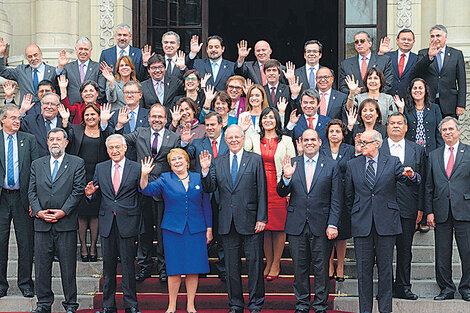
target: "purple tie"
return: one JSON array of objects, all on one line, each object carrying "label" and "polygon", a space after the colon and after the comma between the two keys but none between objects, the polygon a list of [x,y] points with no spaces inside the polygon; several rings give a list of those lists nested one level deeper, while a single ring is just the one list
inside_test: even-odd
[{"label": "purple tie", "polygon": [[155,158],[158,152],[158,133],[154,133],[154,139],[152,143],[152,154],[153,158]]},{"label": "purple tie", "polygon": [[82,84],[85,78],[85,72],[84,67],[85,69],[85,65],[83,62],[80,66],[80,80]]}]

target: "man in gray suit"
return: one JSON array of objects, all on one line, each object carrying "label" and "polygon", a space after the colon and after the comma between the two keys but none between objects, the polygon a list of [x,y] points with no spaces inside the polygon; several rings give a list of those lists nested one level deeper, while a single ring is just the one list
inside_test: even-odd
[{"label": "man in gray suit", "polygon": [[[61,74],[65,74],[69,82],[67,88],[67,94],[70,104],[79,103],[83,103],[79,90],[82,83],[87,80],[95,81],[100,86],[100,93],[98,98],[98,102],[101,103],[105,100],[105,87],[106,81],[100,70],[100,64],[90,59],[93,47],[91,41],[86,37],[81,37],[76,41],[75,51],[77,56],[77,60],[66,64]],[[60,53],[66,53],[64,49]]]},{"label": "man in gray suit", "polygon": [[50,313],[54,298],[51,288],[53,254],[55,250],[58,256],[61,270],[61,278],[65,299],[62,303],[67,313],[74,313],[78,309],[76,279],[76,259],[78,216],[76,209],[84,194],[85,184],[85,165],[82,159],[73,155],[65,154],[65,149],[68,143],[67,134],[63,129],[55,128],[49,131],[47,144],[50,152],[50,156],[44,156],[32,162],[31,169],[31,175],[28,195],[32,212],[35,219],[34,223],[35,237],[34,243],[36,292],[38,300],[36,309],[31,313]]},{"label": "man in gray suit", "polygon": [[11,221],[13,218],[16,238],[18,245],[18,286],[24,297],[33,297],[34,285],[31,277],[32,271],[33,241],[33,222],[28,213],[29,202],[27,196],[31,162],[38,157],[38,153],[35,136],[19,131],[21,121],[20,112],[17,106],[12,104],[6,104],[2,109],[1,120],[3,129],[0,133],[1,142],[0,147],[0,176],[2,183],[0,189],[0,238],[3,238],[0,242],[0,297],[6,296],[8,286],[7,275],[8,247]]},{"label": "man in gray suit", "polygon": [[57,77],[60,73],[62,68],[67,62],[66,56],[62,53],[59,56],[58,67],[57,69],[49,65],[45,64],[42,60],[42,53],[39,47],[35,44],[29,45],[25,50],[25,54],[28,64],[23,64],[19,65],[15,68],[9,68],[6,66],[4,57],[7,49],[7,44],[1,36],[0,39],[0,76],[6,79],[13,80],[18,83],[20,90],[20,100],[17,102],[21,103],[26,94],[33,94],[33,102],[38,101],[37,95],[38,85],[44,78],[55,83]]}]

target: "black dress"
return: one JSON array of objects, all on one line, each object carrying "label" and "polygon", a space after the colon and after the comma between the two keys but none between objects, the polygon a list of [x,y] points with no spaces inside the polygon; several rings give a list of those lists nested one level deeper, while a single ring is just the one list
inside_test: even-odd
[{"label": "black dress", "polygon": [[[96,163],[99,163],[99,153],[101,142],[100,136],[96,138],[88,137],[85,133],[83,136],[82,143],[79,150],[78,155],[80,157],[85,161],[86,183],[92,181],[95,170]],[[86,201],[84,197],[80,203],[78,209],[78,214],[81,216],[92,216],[97,217],[99,209],[99,201]]]}]

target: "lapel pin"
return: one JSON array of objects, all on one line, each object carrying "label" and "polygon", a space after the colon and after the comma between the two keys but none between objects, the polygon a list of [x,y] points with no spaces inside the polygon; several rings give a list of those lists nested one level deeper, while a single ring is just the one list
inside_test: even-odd
[{"label": "lapel pin", "polygon": [[324,164],[322,163],[320,165],[322,168]]},{"label": "lapel pin", "polygon": [[450,52],[448,52],[448,56],[450,56]]},{"label": "lapel pin", "polygon": [[67,165],[65,165],[64,168],[65,170],[67,167]]},{"label": "lapel pin", "polygon": [[132,53],[132,56],[134,56],[134,53]]},{"label": "lapel pin", "polygon": [[168,140],[169,136],[168,134],[166,138],[167,138]]},{"label": "lapel pin", "polygon": [[23,147],[23,143],[21,142],[20,146]]},{"label": "lapel pin", "polygon": [[342,158],[342,155],[338,155],[339,158]]},{"label": "lapel pin", "polygon": [[244,168],[246,164],[247,163],[243,163]]},{"label": "lapel pin", "polygon": [[224,70],[226,67],[226,65],[224,65]]},{"label": "lapel pin", "polygon": [[140,123],[142,123],[142,120],[139,120]]},{"label": "lapel pin", "polygon": [[199,187],[201,186],[197,185],[194,187],[198,190],[201,188]]}]

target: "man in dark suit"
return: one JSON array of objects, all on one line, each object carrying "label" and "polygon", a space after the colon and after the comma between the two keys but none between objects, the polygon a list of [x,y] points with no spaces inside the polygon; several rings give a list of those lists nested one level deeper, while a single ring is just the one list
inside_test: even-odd
[{"label": "man in dark suit", "polygon": [[294,266],[294,292],[297,299],[296,313],[308,313],[310,308],[310,264],[313,263],[315,282],[315,295],[312,307],[315,313],[326,313],[329,288],[328,266],[332,246],[330,240],[336,238],[338,234],[337,227],[341,210],[341,180],[337,162],[323,155],[319,155],[319,149],[322,143],[316,131],[307,128],[301,138],[301,144],[303,148],[303,156],[299,156],[291,160],[291,156],[286,156],[283,162],[283,176],[277,186],[277,192],[282,197],[290,196],[286,219],[285,230],[288,236],[289,246]]},{"label": "man in dark suit", "polygon": [[415,172],[420,174],[422,181],[420,185],[410,185],[400,182],[397,183],[397,200],[400,211],[400,217],[403,234],[398,235],[396,239],[396,258],[397,262],[396,269],[396,273],[393,291],[393,297],[410,300],[415,300],[419,297],[411,291],[411,285],[410,280],[411,274],[412,246],[413,238],[417,225],[422,219],[424,207],[425,156],[424,148],[414,142],[405,139],[405,135],[407,131],[407,121],[405,116],[401,113],[395,112],[389,118],[387,126],[387,131],[388,139],[384,141],[380,151],[382,153],[398,157],[403,165],[413,168]]},{"label": "man in dark suit", "polygon": [[244,303],[241,276],[241,261],[240,248],[243,243],[248,269],[249,302],[247,307],[251,313],[260,313],[265,298],[263,274],[263,231],[267,222],[267,200],[266,179],[262,157],[254,153],[248,152],[243,150],[244,135],[242,129],[237,125],[230,125],[226,131],[225,140],[230,150],[228,154],[215,158],[211,168],[211,155],[207,150],[200,155],[202,183],[205,192],[213,192],[217,189],[220,195],[219,212],[219,233],[222,238],[225,256],[225,262],[227,274],[227,284],[230,313],[242,313],[244,309]]},{"label": "man in dark suit", "polygon": [[334,78],[333,71],[327,67],[322,67],[317,70],[316,75],[316,85],[320,95],[320,97],[318,113],[333,119],[347,120],[345,110],[347,99],[347,95],[332,88],[334,82]]},{"label": "man in dark suit", "polygon": [[186,68],[182,69],[177,66],[178,52],[180,45],[180,36],[176,32],[172,31],[168,31],[162,35],[162,47],[166,63],[166,68],[165,75],[166,77],[173,76],[181,80],[183,76],[186,71]]},{"label": "man in dark suit", "polygon": [[117,257],[120,256],[122,268],[122,282],[124,298],[125,313],[138,313],[134,262],[136,253],[135,244],[139,232],[141,217],[140,195],[138,188],[140,181],[140,164],[130,160],[125,157],[127,145],[123,136],[119,134],[112,134],[106,140],[106,145],[110,160],[97,164],[94,175],[93,181],[88,183],[85,190],[86,197],[91,198],[97,189],[101,196],[99,222],[99,230],[101,239],[103,258],[103,274],[104,279],[103,290],[103,308],[100,313],[117,313],[115,298],[116,288],[116,277]]},{"label": "man in dark suit", "polygon": [[[39,82],[37,92],[37,101],[33,101],[33,97],[31,94],[27,94],[23,99],[20,105],[20,113],[23,118],[27,115],[37,115],[41,114],[41,101],[43,97],[46,93],[56,93],[54,85],[51,81],[47,80],[43,80]],[[11,103],[16,104],[14,97],[15,86],[11,84],[14,87],[7,86],[3,85],[5,96],[4,104]]]},{"label": "man in dark suit", "polygon": [[317,88],[317,80],[318,70],[323,67],[319,62],[322,56],[322,51],[323,45],[317,40],[308,40],[304,45],[304,58],[306,62],[305,65],[295,70],[295,76],[299,78],[299,82],[302,83],[302,92],[307,89],[312,88]]},{"label": "man in dark suit", "polygon": [[32,162],[28,196],[34,220],[35,239],[34,244],[36,293],[38,298],[37,307],[32,313],[50,313],[54,299],[51,287],[53,253],[57,253],[61,270],[61,278],[65,299],[62,303],[67,313],[75,313],[78,307],[77,299],[76,270],[78,215],[76,209],[84,194],[85,182],[85,164],[82,158],[64,153],[68,142],[66,132],[60,128],[54,128],[48,132],[48,145],[50,152],[50,156],[44,156]]},{"label": "man in dark suit", "polygon": [[[122,134],[128,134],[134,131],[139,127],[149,127],[149,122],[148,118],[149,110],[140,106],[140,100],[142,97],[142,86],[139,82],[131,80],[125,84],[123,88],[124,98],[128,107],[128,117],[130,118],[129,122],[123,125]],[[103,114],[101,118],[101,126],[103,130],[110,126],[110,132],[113,132],[118,122],[119,111],[115,111],[108,121],[103,120]],[[127,158],[133,161],[137,161],[137,153],[134,146],[128,146],[126,152],[126,158]]]},{"label": "man in dark suit", "polygon": [[420,175],[414,172],[411,167],[404,167],[397,157],[379,153],[379,149],[383,142],[381,134],[374,130],[363,132],[359,142],[363,155],[348,162],[345,181],[345,194],[346,208],[351,214],[351,233],[354,238],[354,243],[358,277],[359,304],[361,313],[372,313],[373,295],[373,265],[377,263],[379,275],[378,280],[378,306],[379,312],[392,312],[392,275],[393,249],[395,244],[396,236],[402,232],[400,217],[400,209],[396,200],[397,196],[396,181],[419,184],[421,179]]},{"label": "man in dark suit", "polygon": [[452,261],[453,239],[454,234],[458,246],[462,270],[462,276],[459,286],[459,292],[464,300],[470,301],[470,195],[470,174],[468,167],[470,160],[470,147],[460,142],[459,137],[461,127],[457,119],[448,116],[443,119],[439,126],[445,145],[431,152],[428,161],[425,194],[425,207],[429,226],[435,227],[435,260],[436,280],[442,292],[433,299],[440,300],[453,299],[456,288],[452,278]]},{"label": "man in dark suit", "polygon": [[49,155],[49,150],[47,142],[47,135],[50,130],[54,128],[64,128],[67,126],[63,126],[63,121],[61,117],[58,113],[58,108],[60,103],[58,94],[53,93],[46,93],[41,100],[41,114],[37,115],[29,114],[23,119],[20,130],[32,134],[36,137],[38,148],[39,156],[44,156]]},{"label": "man in dark suit", "polygon": [[0,146],[0,176],[2,180],[0,191],[0,237],[2,238],[0,246],[0,298],[5,296],[9,287],[7,277],[8,249],[11,222],[13,218],[16,238],[18,245],[18,268],[17,276],[19,289],[25,297],[34,297],[34,288],[31,276],[32,272],[33,246],[33,221],[29,214],[29,204],[27,192],[29,184],[31,162],[38,158],[37,144],[34,136],[20,131],[21,116],[18,107],[12,104],[7,104],[2,107],[1,120],[3,129],[0,136],[3,140]]},{"label": "man in dark suit", "polygon": [[381,69],[386,79],[386,84],[384,88],[384,93],[392,94],[393,78],[392,64],[390,57],[376,54],[371,52],[372,43],[372,39],[368,33],[364,31],[361,31],[355,34],[354,39],[355,48],[358,53],[358,55],[349,58],[342,61],[340,65],[339,90],[347,95],[350,92],[345,80],[347,75],[354,76],[354,80],[358,80],[358,87],[363,87],[363,79],[367,70],[372,67],[377,67]]},{"label": "man in dark suit", "polygon": [[309,128],[316,130],[322,142],[327,142],[325,131],[326,123],[332,118],[318,114],[318,109],[320,101],[320,97],[318,91],[314,89],[307,89],[302,94],[300,98],[303,115],[297,115],[295,110],[291,113],[288,125],[286,126],[287,130],[291,131],[293,140],[295,141],[300,138],[305,130]]},{"label": "man in dark suit", "polygon": [[127,56],[131,57],[135,67],[136,71],[136,75],[139,80],[142,80],[143,63],[142,54],[141,50],[129,45],[132,38],[131,29],[129,25],[125,24],[118,24],[116,28],[115,38],[117,45],[109,48],[102,51],[99,62],[100,64],[104,61],[109,66],[113,66],[113,73],[115,72],[117,60],[122,56]]},{"label": "man in dark suit", "polygon": [[98,98],[99,103],[105,102],[105,96],[106,80],[102,75],[100,68],[100,64],[91,60],[90,57],[93,49],[92,42],[86,37],[80,37],[76,43],[75,50],[78,60],[66,64],[63,71],[61,74],[65,74],[68,80],[67,94],[70,104],[79,103],[83,102],[81,95],[79,91],[82,83],[87,80],[95,81],[100,86],[100,94]]},{"label": "man in dark suit", "polygon": [[207,82],[208,85],[213,85],[216,91],[224,91],[225,89],[226,83],[229,77],[234,75],[234,63],[223,58],[222,55],[225,50],[224,43],[222,37],[215,35],[208,37],[207,41],[206,50],[208,58],[204,59],[197,59],[191,58],[192,54],[189,55],[189,62],[187,63],[188,69],[196,69],[203,77],[208,73],[212,75]]},{"label": "man in dark suit", "polygon": [[406,99],[410,82],[414,77],[414,68],[419,57],[415,53],[411,52],[415,42],[415,36],[411,29],[401,29],[397,36],[396,41],[398,48],[396,51],[391,51],[390,38],[386,37],[382,39],[379,50],[378,55],[388,55],[391,59],[394,78],[391,95],[399,95],[399,98]]},{"label": "man in dark suit", "polygon": [[19,65],[15,68],[9,68],[6,66],[4,56],[7,49],[7,44],[1,36],[0,39],[0,76],[6,79],[13,80],[17,82],[20,89],[20,100],[17,102],[21,103],[25,95],[29,94],[33,95],[33,103],[38,100],[37,96],[38,86],[39,82],[45,79],[54,83],[57,81],[57,77],[67,62],[66,56],[60,53],[57,69],[47,64],[42,61],[42,53],[40,49],[37,45],[33,44],[26,47],[25,54],[28,64],[23,64]]},{"label": "man in dark suit", "polygon": [[439,104],[443,116],[449,116],[457,117],[464,113],[466,104],[466,76],[464,59],[462,51],[446,46],[447,30],[445,26],[441,25],[436,25],[431,28],[430,33],[431,41],[428,49],[423,49],[418,52],[418,61],[415,67],[416,76],[424,79],[428,84],[432,102]]},{"label": "man in dark suit", "polygon": [[149,109],[153,104],[157,103],[161,104],[169,110],[173,104],[174,97],[182,93],[182,82],[174,76],[165,77],[165,72],[166,74],[165,60],[163,56],[156,54],[149,59],[147,68],[150,78],[142,82],[143,92],[143,97],[141,101],[142,106]]}]

